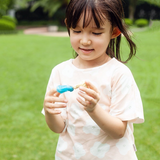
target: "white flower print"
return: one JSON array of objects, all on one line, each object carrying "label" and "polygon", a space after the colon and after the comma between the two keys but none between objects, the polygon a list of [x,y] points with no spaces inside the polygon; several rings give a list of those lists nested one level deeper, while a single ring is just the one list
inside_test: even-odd
[{"label": "white flower print", "polygon": [[126,95],[129,91],[132,85],[132,78],[128,76],[129,77],[123,76],[120,80],[120,82],[119,82],[121,86],[121,93],[122,95]]},{"label": "white flower print", "polygon": [[117,144],[116,145],[116,146],[121,154],[124,155],[126,155],[131,148],[131,144],[127,138],[123,137],[124,138],[121,138]]},{"label": "white flower print", "polygon": [[66,114],[67,110],[66,108],[59,108],[59,109],[61,112],[61,116],[65,118],[67,117],[67,112]]},{"label": "white flower print", "polygon": [[110,145],[108,144],[103,144],[100,142],[95,142],[93,146],[90,150],[91,154],[99,158],[104,158],[105,154],[109,151],[110,147]]},{"label": "white flower print", "polygon": [[125,109],[125,111],[127,115],[131,113],[132,114],[136,113],[135,112],[135,107],[136,105],[134,100],[130,101],[130,104],[126,104],[128,105]]},{"label": "white flower print", "polygon": [[98,136],[100,133],[100,127],[96,124],[92,118],[86,120],[86,124],[83,128],[84,133],[88,134],[92,134]]},{"label": "white flower print", "polygon": [[83,148],[83,147],[84,146],[79,143],[75,143],[73,148],[74,152],[74,155],[76,159],[80,159],[82,157],[86,154],[86,152]]},{"label": "white flower print", "polygon": [[71,115],[75,120],[81,117],[83,113],[83,112],[80,107],[80,106],[76,104],[72,104],[70,108],[70,113]]},{"label": "white flower print", "polygon": [[74,125],[69,123],[68,127],[67,128],[67,129],[70,135],[71,134],[73,136],[75,136],[75,126]]},{"label": "white flower print", "polygon": [[112,93],[111,88],[105,87],[104,87],[103,91],[104,95],[111,97]]},{"label": "white flower print", "polygon": [[68,145],[67,142],[65,142],[60,136],[59,138],[57,147],[57,151],[60,152],[61,152],[67,149]]},{"label": "white flower print", "polygon": [[62,160],[57,156],[55,155],[55,160]]}]

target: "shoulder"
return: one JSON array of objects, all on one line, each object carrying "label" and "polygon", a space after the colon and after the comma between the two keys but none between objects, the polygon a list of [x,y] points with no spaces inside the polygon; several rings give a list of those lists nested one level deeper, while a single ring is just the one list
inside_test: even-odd
[{"label": "shoulder", "polygon": [[55,68],[59,68],[70,65],[72,60],[73,59],[69,59],[69,60],[64,61],[56,65],[53,69]]},{"label": "shoulder", "polygon": [[132,73],[128,67],[124,64],[116,59],[113,59],[112,63],[113,61],[112,66],[113,64],[113,76],[118,76],[119,74],[119,76],[123,75],[127,75],[130,76],[128,75],[132,76]]},{"label": "shoulder", "polygon": [[113,65],[112,68],[112,85],[122,84],[125,85],[125,84],[127,85],[128,83],[133,84],[135,81],[133,75],[131,71],[126,65],[119,61],[115,59],[113,59],[115,60],[111,62],[113,62],[112,65]]},{"label": "shoulder", "polygon": [[70,60],[64,61],[54,66],[54,69],[53,67],[52,72],[64,69],[68,66],[70,66],[72,59],[68,59]]},{"label": "shoulder", "polygon": [[69,67],[67,66],[70,66],[72,60],[70,59],[66,61],[64,61],[56,65],[52,68],[50,77],[55,77],[65,70],[67,68]]}]

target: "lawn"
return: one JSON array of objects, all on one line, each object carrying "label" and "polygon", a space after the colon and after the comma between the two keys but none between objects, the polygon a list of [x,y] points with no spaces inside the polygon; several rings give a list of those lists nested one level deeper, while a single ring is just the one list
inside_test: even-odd
[{"label": "lawn", "polygon": [[[16,35],[0,35],[0,84],[0,159],[5,160],[53,160],[58,134],[55,134],[49,130],[45,122],[44,116],[40,113],[43,106],[43,100],[48,79],[52,68],[57,64],[72,57],[72,50],[70,46],[69,38],[46,37],[37,35],[27,35],[20,34]],[[138,86],[140,90],[144,106],[145,118],[145,123],[141,124],[135,125],[135,137],[138,150],[137,153],[139,160],[158,160],[160,156],[160,143],[158,142],[160,138],[160,69],[159,71],[160,65],[160,30],[156,29],[157,30],[148,30],[141,32],[136,32],[133,37],[138,46],[137,55],[138,58],[134,58],[127,64],[133,73]],[[124,40],[122,48],[125,54],[127,51]]]}]

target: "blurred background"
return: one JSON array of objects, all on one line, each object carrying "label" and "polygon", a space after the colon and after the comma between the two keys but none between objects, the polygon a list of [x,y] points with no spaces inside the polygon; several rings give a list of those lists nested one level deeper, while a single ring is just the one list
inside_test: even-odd
[{"label": "blurred background", "polygon": [[[54,155],[58,139],[58,135],[49,130],[44,117],[41,113],[46,88],[51,71],[54,66],[63,61],[73,58],[73,53],[64,23],[65,14],[65,10],[69,0],[0,0],[0,160],[54,160]],[[135,132],[134,132],[137,149],[137,155],[139,160],[160,160],[160,145],[159,141],[160,137],[160,62],[160,0],[123,0],[123,4],[125,13],[125,22],[131,32],[132,38],[137,45],[137,53],[135,57],[126,64],[132,72],[141,93],[144,109],[145,119],[145,123],[141,124],[134,124]],[[129,51],[126,40],[122,37],[122,45],[121,50],[122,54],[122,58],[125,58]]]},{"label": "blurred background", "polygon": [[[47,26],[54,25],[59,26],[59,30],[65,30],[64,24],[65,12],[66,7],[69,1],[70,0],[1,0],[0,3],[0,14],[1,18],[0,25],[0,31],[2,32],[6,30],[25,29],[23,28],[42,26]],[[123,4],[125,13],[125,20],[126,24],[130,26],[135,25],[139,27],[143,27],[148,25],[152,26],[152,20],[160,20],[160,1],[158,0],[123,0]],[[13,23],[10,22],[13,21]]]}]

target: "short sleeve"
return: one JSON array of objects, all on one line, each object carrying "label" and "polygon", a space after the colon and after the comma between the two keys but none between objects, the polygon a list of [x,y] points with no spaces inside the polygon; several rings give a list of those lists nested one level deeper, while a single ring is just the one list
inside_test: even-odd
[{"label": "short sleeve", "polygon": [[141,98],[140,93],[132,74],[128,68],[126,70],[126,68],[122,71],[124,72],[116,72],[113,77],[112,88],[112,93],[110,111],[110,115],[117,117],[123,121],[129,121],[133,123],[142,123],[144,122],[143,107]]},{"label": "short sleeve", "polygon": [[[53,69],[50,76],[48,83],[45,95],[46,95],[46,93],[50,91],[51,89],[56,88],[59,84],[60,86],[60,79],[58,71],[57,66],[54,68]],[[60,108],[62,109],[58,109],[61,110],[61,115],[64,120],[65,126],[65,130],[64,128],[63,133],[66,129],[67,123],[67,116],[66,109]],[[44,116],[45,114],[44,107],[41,112]],[[65,95],[63,94],[59,95],[62,97]]]}]

